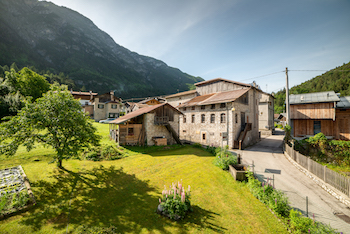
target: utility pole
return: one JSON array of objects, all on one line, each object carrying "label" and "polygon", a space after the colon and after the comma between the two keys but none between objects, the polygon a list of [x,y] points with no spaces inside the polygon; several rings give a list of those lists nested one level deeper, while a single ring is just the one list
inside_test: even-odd
[{"label": "utility pole", "polygon": [[290,124],[290,113],[289,98],[289,91],[288,76],[288,69],[286,66],[286,116],[287,114],[286,119],[286,121],[289,126]]}]

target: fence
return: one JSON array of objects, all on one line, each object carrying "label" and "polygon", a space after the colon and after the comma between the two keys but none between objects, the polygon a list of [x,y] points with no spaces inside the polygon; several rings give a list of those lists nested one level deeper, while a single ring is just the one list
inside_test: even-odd
[{"label": "fence", "polygon": [[287,144],[285,144],[285,150],[290,157],[300,165],[310,172],[312,173],[325,182],[329,184],[343,193],[349,197],[350,195],[350,179],[336,172],[331,170],[325,166],[322,165],[314,161],[310,158],[303,155],[296,151],[291,147]]}]

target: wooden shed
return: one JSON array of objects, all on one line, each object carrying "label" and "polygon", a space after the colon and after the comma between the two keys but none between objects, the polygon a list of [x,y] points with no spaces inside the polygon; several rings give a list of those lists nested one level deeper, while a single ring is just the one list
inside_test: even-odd
[{"label": "wooden shed", "polygon": [[290,114],[292,129],[292,134],[296,137],[309,137],[321,132],[329,138],[344,140],[350,140],[350,106],[349,97],[340,97],[333,91],[329,91],[327,92],[314,93],[306,94],[290,95]]}]

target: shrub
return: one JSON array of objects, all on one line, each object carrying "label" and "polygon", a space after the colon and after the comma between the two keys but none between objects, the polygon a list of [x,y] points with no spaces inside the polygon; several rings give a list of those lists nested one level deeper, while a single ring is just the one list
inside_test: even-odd
[{"label": "shrub", "polygon": [[191,205],[190,202],[190,186],[188,186],[188,191],[186,192],[182,185],[182,180],[180,184],[180,182],[176,183],[172,183],[168,191],[165,185],[162,193],[162,197],[163,198],[159,199],[160,203],[158,208],[158,212],[174,220],[183,219],[187,213],[187,212],[192,211]]},{"label": "shrub", "polygon": [[119,159],[125,157],[125,154],[116,147],[111,145],[104,145],[100,146],[97,146],[90,149],[86,149],[82,154],[82,157],[86,159],[87,160],[95,161],[108,160],[114,160]]},{"label": "shrub", "polygon": [[228,146],[224,147],[226,148],[222,148],[220,147],[216,148],[216,156],[213,162],[215,166],[217,166],[222,169],[224,170],[228,170],[229,169],[229,165],[233,165],[237,164],[237,156],[233,155],[232,153],[228,151]]}]

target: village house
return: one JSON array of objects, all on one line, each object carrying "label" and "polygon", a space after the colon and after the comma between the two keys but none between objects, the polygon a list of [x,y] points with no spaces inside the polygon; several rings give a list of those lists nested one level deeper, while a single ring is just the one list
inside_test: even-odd
[{"label": "village house", "polygon": [[141,101],[136,103],[134,102],[127,102],[124,104],[126,108],[126,113],[134,112],[135,111],[142,108],[147,107],[151,105],[155,105],[166,102],[165,101],[165,100],[161,98],[147,98]]},{"label": "village house", "polygon": [[121,115],[119,114],[124,112],[123,103],[122,105],[121,99],[115,96],[113,91],[111,91],[111,92],[100,95],[95,96],[92,100],[93,112],[93,117],[95,121],[97,121],[109,118],[117,118]]},{"label": "village house", "polygon": [[198,143],[205,145],[223,146],[227,145],[231,148],[242,148],[255,143],[259,140],[258,103],[261,96],[261,91],[251,85],[220,78],[210,80],[201,82],[195,84],[197,90],[189,92],[189,91],[167,96],[167,102],[175,104],[182,102],[177,107],[183,114],[180,118],[180,139],[186,141]]},{"label": "village house", "polygon": [[309,137],[321,132],[329,138],[343,140],[350,140],[350,96],[346,97],[340,97],[333,91],[329,91],[327,92],[323,92],[302,94],[290,95],[290,116],[292,131],[292,135],[295,137]]},{"label": "village house", "polygon": [[122,145],[154,145],[181,144],[179,137],[179,118],[182,114],[181,112],[172,106],[166,103],[162,103],[155,105],[151,105],[126,114],[126,115],[114,120],[109,123],[110,131],[110,138]]},{"label": "village house", "polygon": [[275,98],[270,94],[263,92],[261,92],[261,97],[259,101],[259,130],[261,133],[261,135],[272,135],[274,132],[274,100]]},{"label": "village house", "polygon": [[77,91],[73,91],[71,90],[70,92],[73,96],[74,98],[79,100],[81,104],[84,111],[85,112],[89,114],[89,116],[93,118],[93,108],[92,101],[94,97],[98,95],[98,93],[94,93],[91,91],[87,92]]}]

